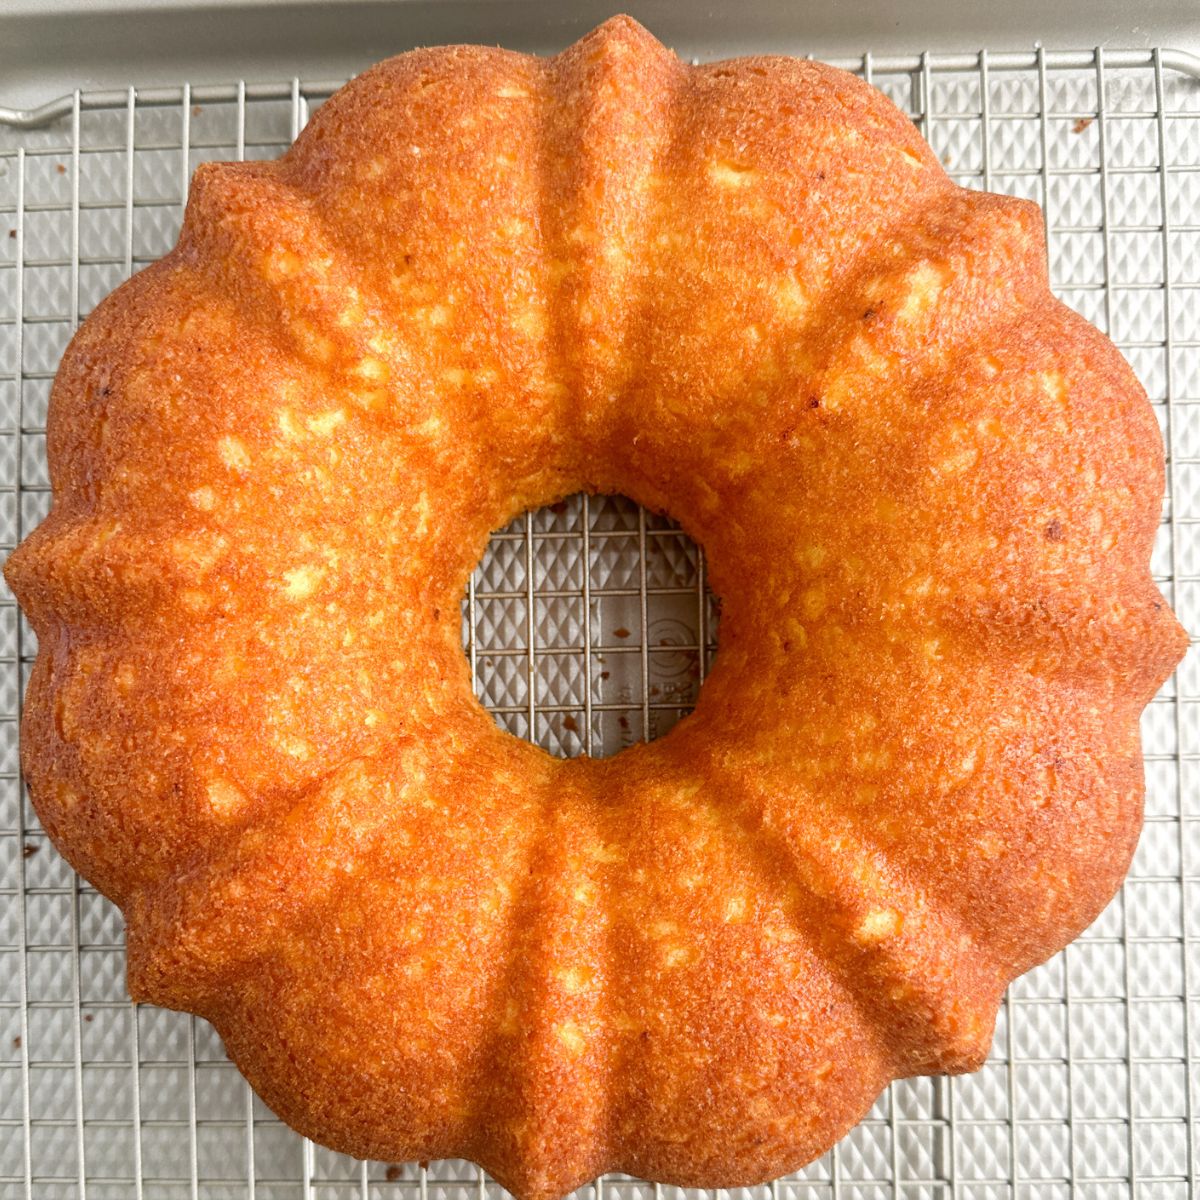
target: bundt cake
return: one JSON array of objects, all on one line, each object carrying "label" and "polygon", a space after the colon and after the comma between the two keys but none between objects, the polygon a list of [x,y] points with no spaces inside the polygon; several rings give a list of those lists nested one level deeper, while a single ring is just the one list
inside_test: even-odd
[{"label": "bundt cake", "polygon": [[[894,1077],[979,1067],[1006,983],[1063,946],[1096,916],[1123,879],[1142,816],[1139,713],[1180,657],[1186,641],[1147,571],[1164,479],[1160,433],[1141,387],[1110,341],[1049,294],[1041,214],[1032,203],[957,188],[905,116],[862,81],[814,62],[759,57],[689,68],[629,18],[613,19],[552,60],[472,46],[414,51],[371,68],[332,98],[278,163],[205,164],[196,171],[178,248],[109,297],[77,332],[55,381],[48,430],[54,509],[5,567],[40,646],[24,713],[22,763],[41,820],[68,860],[126,913],[131,995],[208,1017],[254,1088],[293,1127],[327,1145],[367,1158],[470,1157],[525,1200],[554,1197],[611,1168],[681,1185],[742,1185],[792,1170],[830,1148]],[[603,760],[561,760],[499,730],[475,698],[460,639],[460,596],[491,532],[522,511],[577,491],[624,494],[675,517],[706,550],[722,610],[720,653],[693,714],[660,740]]]}]

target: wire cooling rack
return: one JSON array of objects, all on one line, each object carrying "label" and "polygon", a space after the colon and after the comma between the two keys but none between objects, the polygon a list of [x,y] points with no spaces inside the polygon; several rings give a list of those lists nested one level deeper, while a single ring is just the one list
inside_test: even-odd
[{"label": "wire cooling rack", "polygon": [[[973,1077],[897,1082],[844,1142],[819,1162],[744,1199],[908,1197],[1186,1197],[1193,1186],[1200,1073],[1193,1068],[1200,990],[1200,657],[1194,651],[1148,709],[1143,723],[1148,782],[1146,830],[1123,893],[1072,947],[1010,988],[989,1062]],[[253,1096],[204,1021],[126,1001],[120,916],[60,861],[22,796],[17,770],[17,716],[34,640],[4,592],[0,625],[0,1200],[409,1197],[482,1200],[501,1191],[467,1163],[363,1164],[312,1145],[289,1131]],[[841,64],[867,77],[910,113],[959,182],[1036,199],[1044,205],[1056,292],[1119,342],[1152,397],[1169,450],[1169,487],[1153,570],[1186,626],[1200,628],[1200,61],[1171,52],[1038,52],[857,60]],[[73,95],[29,115],[0,111],[0,541],[11,548],[48,509],[43,427],[50,381],[73,327],[113,286],[172,246],[191,172],[202,159],[269,158],[281,151],[337,83],[292,82]],[[612,753],[631,740],[659,734],[690,707],[711,655],[717,617],[705,595],[702,555],[674,526],[618,499],[577,497],[525,517],[495,537],[464,602],[464,640],[481,696],[505,726],[557,753]],[[600,1200],[631,1200],[673,1190],[610,1176],[585,1190]]]}]

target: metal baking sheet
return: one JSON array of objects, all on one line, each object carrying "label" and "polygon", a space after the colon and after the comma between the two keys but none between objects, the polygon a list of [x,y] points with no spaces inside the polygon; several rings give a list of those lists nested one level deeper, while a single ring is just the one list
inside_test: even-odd
[{"label": "metal baking sheet", "polygon": [[629,11],[684,57],[708,59],[755,52],[833,57],[989,50],[1128,48],[1200,49],[1200,6],[1193,0],[1007,0],[1003,3],[943,0],[746,0],[735,3],[690,3],[686,0],[495,0],[5,0],[0,6],[0,103],[27,108],[74,91],[174,84],[185,78],[196,84],[246,80],[346,78],[382,57],[420,45],[467,41],[541,53],[557,51],[617,11]]},{"label": "metal baking sheet", "polygon": [[[796,1176],[744,1192],[744,1200],[811,1197],[1187,1197],[1195,1180],[1200,951],[1200,657],[1194,650],[1146,712],[1147,823],[1130,878],[1119,897],[1079,942],[1011,987],[988,1064],[973,1077],[898,1082],[834,1151]],[[500,1190],[467,1163],[360,1163],[304,1142],[256,1101],[204,1021],[126,1001],[120,916],[58,859],[22,795],[16,769],[16,718],[34,642],[5,592],[0,598],[0,1198],[145,1198],[487,1197]],[[1067,48],[979,51],[966,39],[941,52],[910,46],[886,55],[832,48],[912,115],[960,183],[1034,198],[1045,205],[1054,288],[1069,303],[1113,335],[1149,390],[1170,452],[1169,484],[1153,570],[1186,626],[1200,631],[1200,72],[1186,55],[1146,49],[1135,40],[1098,51],[1084,34]],[[0,124],[0,548],[10,547],[42,517],[48,502],[43,430],[49,383],[71,329],[115,284],[171,247],[191,172],[200,160],[278,155],[338,80],[247,68],[247,76],[157,77],[157,87],[72,91],[32,129]],[[687,709],[701,683],[718,627],[704,588],[702,555],[673,526],[622,501],[577,499],[523,518],[494,539],[464,602],[464,640],[482,698],[504,725],[558,753],[613,752],[632,739],[661,733]],[[676,1190],[611,1176],[584,1191],[623,1200]],[[806,31],[797,26],[781,49],[801,49]],[[557,26],[542,33],[545,44],[570,40]]]}]

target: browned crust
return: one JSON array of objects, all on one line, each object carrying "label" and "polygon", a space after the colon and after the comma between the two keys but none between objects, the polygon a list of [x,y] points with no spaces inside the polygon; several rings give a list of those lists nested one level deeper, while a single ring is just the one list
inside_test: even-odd
[{"label": "browned crust", "polygon": [[[615,18],[552,61],[469,46],[421,51],[380,63],[331,99],[280,163],[199,168],[178,249],[109,297],[70,344],[55,384],[47,429],[55,508],[5,568],[40,640],[22,727],[22,762],[40,817],[65,856],[127,913],[132,994],[208,1016],[255,1088],[294,1127],[332,1147],[380,1159],[471,1156],[526,1200],[555,1196],[609,1168],[705,1187],[752,1183],[795,1168],[827,1150],[896,1075],[971,1069],[983,1061],[1003,986],[1076,936],[1119,887],[1142,820],[1138,715],[1186,646],[1147,569],[1163,484],[1162,442],[1141,387],[1109,341],[1050,297],[1036,208],[954,188],[904,116],[850,75],[786,58],[685,67],[629,18]],[[604,761],[557,761],[497,731],[474,699],[458,642],[458,597],[490,531],[516,512],[581,488],[622,492],[675,514],[708,551],[723,606],[720,659],[694,715],[658,742]]]}]

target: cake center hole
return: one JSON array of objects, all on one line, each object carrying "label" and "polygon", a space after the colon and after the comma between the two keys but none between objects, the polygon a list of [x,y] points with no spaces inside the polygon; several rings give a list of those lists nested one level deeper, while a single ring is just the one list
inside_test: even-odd
[{"label": "cake center hole", "polygon": [[626,497],[577,494],[555,504],[527,512],[492,537],[463,601],[463,640],[477,695],[500,727],[561,757],[607,757],[637,742],[659,738],[691,710],[716,653],[717,605],[707,586],[702,550],[671,519],[649,512]]}]

